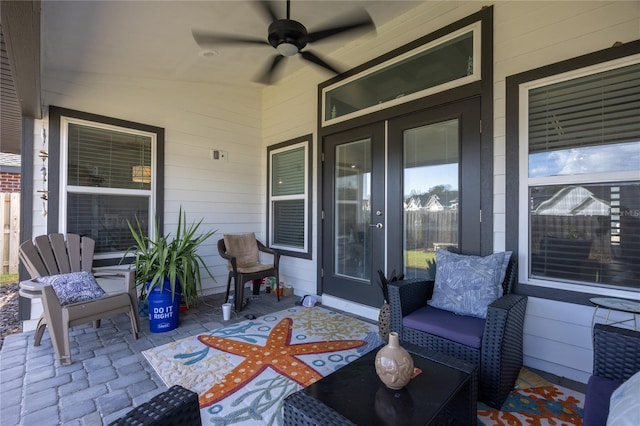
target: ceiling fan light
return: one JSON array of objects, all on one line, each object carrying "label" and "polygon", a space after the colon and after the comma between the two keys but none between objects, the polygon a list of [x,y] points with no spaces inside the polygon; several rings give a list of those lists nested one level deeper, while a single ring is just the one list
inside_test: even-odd
[{"label": "ceiling fan light", "polygon": [[286,56],[288,57],[293,56],[298,53],[298,47],[292,43],[284,42],[278,45],[276,49],[281,55]]}]

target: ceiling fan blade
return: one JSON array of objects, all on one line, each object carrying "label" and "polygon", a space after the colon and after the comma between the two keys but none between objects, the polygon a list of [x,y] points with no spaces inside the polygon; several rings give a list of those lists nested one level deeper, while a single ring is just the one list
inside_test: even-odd
[{"label": "ceiling fan blade", "polygon": [[264,14],[267,19],[269,23],[275,21],[279,19],[274,9],[273,4],[269,1],[255,1],[253,2],[258,8]]},{"label": "ceiling fan blade", "polygon": [[300,54],[304,59],[322,67],[334,73],[338,74],[342,73],[337,68],[331,65],[310,51],[306,50],[307,51],[301,51]]},{"label": "ceiling fan blade", "polygon": [[269,45],[268,40],[257,37],[223,34],[218,34],[209,32],[193,30],[192,32],[194,39],[199,46],[204,47],[210,47],[213,45],[222,43],[227,44],[254,44]]},{"label": "ceiling fan blade", "polygon": [[269,65],[260,75],[256,80],[257,81],[266,85],[270,84],[278,66],[285,57],[281,55],[275,55],[272,61]]},{"label": "ceiling fan blade", "polygon": [[370,16],[365,10],[363,10],[349,20],[345,21],[338,25],[315,31],[309,32],[307,39],[308,42],[315,42],[339,34],[359,29],[362,30],[375,29],[375,25]]}]

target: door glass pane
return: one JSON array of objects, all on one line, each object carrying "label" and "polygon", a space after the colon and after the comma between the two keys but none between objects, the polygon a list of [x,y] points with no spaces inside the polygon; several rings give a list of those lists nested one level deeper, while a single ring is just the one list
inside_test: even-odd
[{"label": "door glass pane", "polygon": [[404,265],[406,278],[433,278],[427,268],[429,260],[435,260],[435,248],[456,250],[458,246],[459,168],[459,152],[458,119],[447,121],[405,130],[403,134],[403,168],[404,220],[403,227]]},{"label": "door glass pane", "polygon": [[336,146],[336,157],[334,191],[335,220],[334,239],[336,246],[334,264],[335,274],[370,281],[370,268],[370,204],[371,184],[370,180],[371,168],[371,139],[366,139]]}]

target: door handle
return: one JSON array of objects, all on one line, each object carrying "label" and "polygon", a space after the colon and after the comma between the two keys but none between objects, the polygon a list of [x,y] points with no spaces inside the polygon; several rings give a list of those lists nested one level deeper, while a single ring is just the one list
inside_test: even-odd
[{"label": "door handle", "polygon": [[368,226],[373,227],[380,229],[381,229],[385,226],[381,223],[376,223],[378,224],[371,224]]}]

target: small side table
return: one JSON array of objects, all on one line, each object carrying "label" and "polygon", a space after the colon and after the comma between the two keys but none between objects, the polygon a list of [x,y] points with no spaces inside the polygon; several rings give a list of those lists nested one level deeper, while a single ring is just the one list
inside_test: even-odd
[{"label": "small side table", "polygon": [[[590,298],[590,302],[594,304],[595,308],[592,320],[592,329],[595,322],[598,311],[601,309],[606,310],[605,324],[614,324],[625,323],[633,320],[633,330],[639,330],[638,321],[638,316],[640,316],[640,302],[618,298],[602,297]],[[611,311],[625,312],[631,314],[631,317],[627,319],[609,322]]]}]

